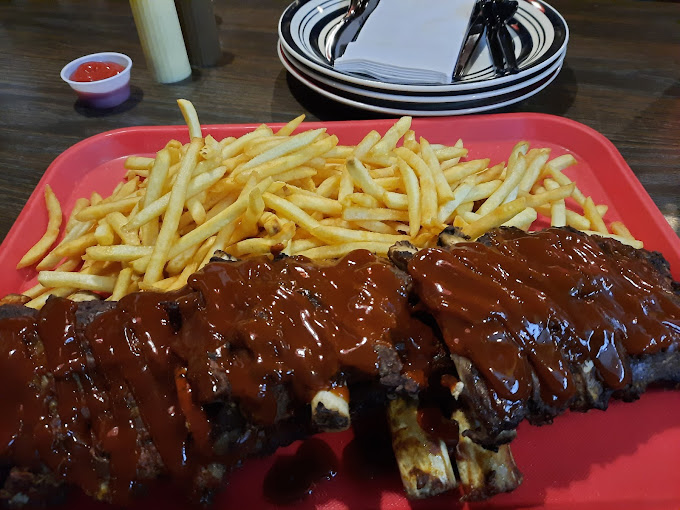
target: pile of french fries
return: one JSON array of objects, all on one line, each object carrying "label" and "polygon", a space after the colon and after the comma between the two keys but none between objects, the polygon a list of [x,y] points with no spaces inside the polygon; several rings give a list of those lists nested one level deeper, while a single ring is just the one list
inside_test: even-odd
[{"label": "pile of french fries", "polygon": [[431,144],[411,130],[411,117],[401,118],[383,135],[371,130],[357,146],[339,145],[338,138],[322,129],[301,130],[302,115],[276,131],[264,125],[240,137],[218,140],[204,135],[191,102],[178,100],[192,139],[187,145],[171,139],[153,158],[134,156],[127,158],[125,178],[106,199],[96,193],[76,201],[60,241],[56,245],[62,222],[61,205],[48,185],[44,192],[50,220],[44,237],[19,261],[18,268],[36,265],[39,284],[23,292],[30,300],[26,306],[40,308],[52,294],[78,300],[107,298],[115,301],[134,291],[168,291],[180,288],[220,250],[239,258],[276,253],[319,259],[339,258],[356,249],[366,249],[383,256],[396,241],[407,240],[419,248],[433,245],[442,229],[451,224],[473,239],[502,224],[529,230],[540,215],[549,218],[552,226],[571,226],[589,233],[613,237],[636,247],[643,247],[620,222],[604,223],[607,205],[595,204],[562,172],[577,161],[569,154],[550,159],[550,149],[532,148],[524,140],[516,144],[506,161],[491,165],[489,159],[469,160],[461,139],[452,146]]}]

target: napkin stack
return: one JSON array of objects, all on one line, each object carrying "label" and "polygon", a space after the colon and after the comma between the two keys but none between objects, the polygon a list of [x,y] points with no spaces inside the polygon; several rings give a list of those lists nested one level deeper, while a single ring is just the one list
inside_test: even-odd
[{"label": "napkin stack", "polygon": [[446,84],[451,83],[457,60],[466,38],[468,26],[476,0],[381,0],[364,24],[355,41],[349,43],[344,54],[335,60],[334,66],[339,72],[364,74],[385,82],[411,84]]}]

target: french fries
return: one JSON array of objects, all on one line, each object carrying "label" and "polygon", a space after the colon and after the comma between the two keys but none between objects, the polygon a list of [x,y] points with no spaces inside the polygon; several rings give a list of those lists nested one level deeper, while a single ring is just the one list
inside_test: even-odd
[{"label": "french fries", "polygon": [[62,213],[61,206],[50,186],[47,185],[44,192],[46,205],[48,212],[48,223],[47,230],[41,238],[22,258],[16,266],[17,269],[23,268],[32,265],[41,260],[57,239],[62,220]]},{"label": "french fries", "polygon": [[399,119],[384,135],[372,130],[356,146],[340,145],[337,137],[323,129],[305,130],[302,115],[275,132],[265,124],[238,138],[218,140],[203,131],[192,103],[179,99],[178,104],[190,131],[190,144],[171,140],[152,157],[131,155],[125,163],[126,177],[107,198],[96,194],[76,200],[57,244],[62,219],[61,206],[49,187],[44,190],[49,214],[48,229],[40,241],[22,258],[17,267],[36,266],[39,284],[25,291],[28,306],[40,308],[51,295],[81,300],[98,296],[115,301],[136,290],[168,291],[183,287],[191,274],[207,264],[218,249],[239,258],[278,253],[321,259],[339,258],[356,249],[366,249],[384,257],[392,244],[405,239],[419,248],[435,245],[439,231],[452,224],[473,240],[500,225],[530,230],[537,220],[556,226],[569,226],[598,235],[608,236],[637,247],[642,246],[621,222],[605,222],[607,206],[582,193],[577,184],[563,172],[577,162],[570,154],[550,159],[550,149],[531,148],[527,141],[518,142],[503,161],[492,166],[489,158],[467,159],[468,153],[461,139],[451,146],[431,143],[413,131],[410,116]]}]

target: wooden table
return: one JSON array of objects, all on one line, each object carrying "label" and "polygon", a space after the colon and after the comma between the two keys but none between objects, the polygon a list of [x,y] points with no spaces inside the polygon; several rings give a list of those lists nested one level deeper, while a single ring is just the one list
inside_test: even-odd
[{"label": "wooden table", "polygon": [[[336,104],[304,88],[285,72],[276,55],[277,21],[289,0],[250,0],[243,2],[215,0],[224,55],[219,67],[198,70],[189,82],[173,85],[157,85],[147,69],[128,3],[120,0],[46,2],[37,0],[0,2],[0,239],[5,236],[45,169],[58,154],[82,139],[107,130],[134,125],[179,124],[183,121],[174,100],[183,96],[193,101],[204,124],[286,121],[304,111],[309,119],[338,120],[376,117],[372,114]],[[680,233],[680,3],[632,0],[556,0],[552,3],[564,15],[572,31],[564,68],[554,83],[534,97],[501,111],[540,112],[560,115],[585,123],[606,135],[617,147],[676,231]],[[108,112],[88,110],[76,104],[72,90],[58,78],[64,63],[83,55],[106,50],[125,52],[133,59],[133,99]]]}]

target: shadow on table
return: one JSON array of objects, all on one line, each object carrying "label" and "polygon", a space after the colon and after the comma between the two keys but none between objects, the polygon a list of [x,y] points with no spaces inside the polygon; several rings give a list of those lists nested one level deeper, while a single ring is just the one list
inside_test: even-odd
[{"label": "shadow on table", "polygon": [[564,116],[574,102],[578,91],[578,83],[574,72],[569,66],[565,65],[560,72],[554,81],[536,95],[512,105],[496,110],[487,113],[524,112],[532,112],[550,114],[560,116]]},{"label": "shadow on table", "polygon": [[[528,99],[505,107],[487,111],[482,113],[502,113],[528,111],[545,113],[562,116],[567,112],[573,103],[577,94],[578,86],[575,74],[571,68],[565,66],[555,80],[542,91]],[[282,71],[278,79],[285,79],[287,87],[296,100],[307,110],[322,120],[357,120],[396,117],[390,114],[373,112],[349,106],[327,98],[307,87],[286,71]]]},{"label": "shadow on table", "polygon": [[124,102],[117,106],[111,108],[99,109],[90,107],[78,99],[74,104],[74,110],[78,113],[86,117],[105,117],[120,114],[129,111],[142,101],[144,94],[142,89],[134,85],[130,85],[131,92],[130,97]]}]

